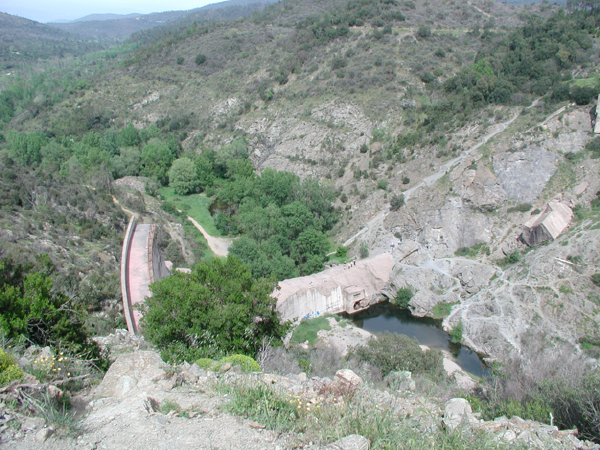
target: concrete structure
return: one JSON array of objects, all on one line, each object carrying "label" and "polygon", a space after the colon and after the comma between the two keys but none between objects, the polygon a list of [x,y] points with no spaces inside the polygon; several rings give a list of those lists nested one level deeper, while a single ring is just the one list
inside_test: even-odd
[{"label": "concrete structure", "polygon": [[132,215],[125,235],[122,252],[121,269],[121,286],[125,318],[129,332],[136,333],[139,329],[140,312],[135,306],[144,302],[151,294],[149,287],[151,283],[170,275],[169,269],[161,256],[156,237],[157,226],[153,224],[136,224],[136,218]]},{"label": "concrete structure", "polygon": [[285,280],[279,283],[280,290],[274,292],[273,296],[277,299],[277,308],[283,320],[292,320],[298,318],[313,317],[317,315],[346,312],[352,314],[367,308],[372,304],[380,302],[383,297],[380,293],[388,282],[394,263],[392,255],[387,253],[378,256],[348,264],[340,265],[312,275]]},{"label": "concrete structure", "polygon": [[562,203],[556,202],[550,202],[544,211],[540,214],[532,218],[524,224],[524,228],[521,237],[524,242],[530,246],[534,246],[549,240],[556,239],[569,225],[573,215],[572,211],[569,207]]}]

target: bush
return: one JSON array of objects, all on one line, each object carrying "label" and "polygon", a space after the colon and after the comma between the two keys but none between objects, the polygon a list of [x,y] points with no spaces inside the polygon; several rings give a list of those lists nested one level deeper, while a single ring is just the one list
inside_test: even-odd
[{"label": "bush", "polygon": [[369,255],[369,251],[368,244],[365,242],[367,241],[362,241],[360,245],[359,252],[360,257],[363,259],[368,257]]},{"label": "bush", "polygon": [[388,180],[386,179],[381,179],[377,180],[377,187],[382,190],[387,190],[388,184]]},{"label": "bush", "polygon": [[363,154],[367,153],[369,149],[367,144],[362,144],[360,148],[360,153]]},{"label": "bush", "polygon": [[11,356],[4,349],[0,349],[0,387],[10,383],[11,381],[20,380],[23,376],[23,370],[19,367]]},{"label": "bush", "polygon": [[455,325],[449,333],[450,338],[452,343],[457,343],[457,344],[462,342],[463,329],[463,325],[461,320],[456,326]]},{"label": "bush", "polygon": [[361,362],[365,362],[373,365],[380,369],[383,377],[394,371],[409,371],[415,374],[423,374],[433,378],[438,378],[443,376],[442,352],[438,349],[422,350],[417,340],[404,335],[386,332],[377,335],[377,339],[371,338],[366,345],[354,347],[350,350],[348,358]]},{"label": "bush", "polygon": [[405,186],[406,185],[410,183],[410,178],[407,176],[403,176],[402,178],[402,182]]},{"label": "bush", "polygon": [[150,287],[153,295],[145,301],[142,331],[147,339],[161,350],[164,359],[170,361],[195,360],[200,357],[237,353],[255,355],[264,337],[279,339],[286,333],[287,326],[280,324],[275,306],[276,300],[270,296],[277,283],[274,279],[255,278],[248,267],[244,266],[237,258],[230,256],[225,260],[215,258],[196,265],[189,274],[177,273],[160,281],[152,283]]},{"label": "bush", "polygon": [[514,212],[527,212],[531,210],[533,206],[529,203],[522,203],[520,204],[515,206],[507,209],[508,214],[509,213]]},{"label": "bush", "polygon": [[404,287],[399,289],[395,297],[390,302],[398,306],[403,309],[407,309],[410,301],[414,295],[414,293],[411,287]]},{"label": "bush", "polygon": [[342,245],[338,246],[335,256],[340,258],[344,258],[348,255],[347,254],[348,249]]},{"label": "bush", "polygon": [[391,211],[396,211],[400,209],[401,207],[405,205],[405,199],[403,194],[398,195],[396,194],[395,193],[392,197],[390,204],[391,208]]},{"label": "bush", "polygon": [[594,274],[590,277],[592,282],[597,286],[600,287],[600,273],[595,273],[597,274]]},{"label": "bush", "polygon": [[431,36],[432,34],[431,28],[427,26],[423,25],[420,25],[418,29],[416,35],[422,38],[427,38]]},{"label": "bush", "polygon": [[212,359],[208,358],[201,358],[195,361],[195,362],[201,369],[206,370],[210,370],[214,363],[216,362]]},{"label": "bush", "polygon": [[501,266],[505,266],[514,264],[520,261],[521,257],[520,251],[519,250],[515,250],[504,258],[502,258],[498,260],[498,264]]},{"label": "bush", "polygon": [[238,354],[225,357],[221,359],[210,367],[211,370],[218,371],[225,363],[230,363],[234,366],[239,365],[244,372],[260,372],[261,370],[260,366],[254,359],[250,357],[245,355],[240,355]]},{"label": "bush", "polygon": [[196,65],[200,65],[204,63],[207,59],[206,55],[205,55],[201,53],[195,57],[195,61]]}]

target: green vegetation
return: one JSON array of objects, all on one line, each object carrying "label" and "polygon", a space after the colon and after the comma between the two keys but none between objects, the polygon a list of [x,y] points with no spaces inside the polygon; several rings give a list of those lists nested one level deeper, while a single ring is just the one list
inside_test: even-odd
[{"label": "green vegetation", "polygon": [[52,280],[46,273],[52,269],[48,258],[42,258],[41,262],[46,265],[46,271],[34,271],[32,266],[17,265],[8,260],[0,261],[0,332],[8,338],[26,342],[30,345],[49,346],[62,349],[73,354],[84,354],[90,359],[97,359],[99,367],[106,367],[106,361],[100,361],[98,346],[89,338],[85,325],[81,319],[83,309],[81,303],[76,304],[62,292],[54,290]]},{"label": "green vegetation", "polygon": [[507,211],[508,213],[517,212],[527,212],[531,210],[533,206],[529,203],[522,203],[512,207],[508,208]]},{"label": "green vegetation", "polygon": [[514,264],[520,261],[521,259],[521,252],[517,249],[505,256],[505,258],[502,258],[496,261],[501,266],[506,266]]},{"label": "green vegetation", "polygon": [[390,202],[390,207],[391,211],[396,211],[400,209],[401,207],[405,205],[405,199],[403,194],[397,195],[399,194],[394,194]]},{"label": "green vegetation", "polygon": [[255,279],[249,269],[236,258],[230,256],[224,260],[214,258],[196,265],[190,274],[177,273],[151,285],[152,295],[144,304],[143,333],[148,340],[159,348],[164,359],[170,361],[195,360],[201,357],[211,357],[237,353],[254,356],[263,337],[282,338],[287,327],[279,322],[275,309],[275,300],[270,296],[277,283],[271,279]]},{"label": "green vegetation", "polygon": [[231,363],[232,366],[240,366],[241,370],[245,372],[260,372],[261,369],[258,363],[252,358],[247,355],[233,355],[222,358],[220,360],[210,367],[210,369],[215,371],[219,371],[222,366],[227,363]]},{"label": "green vegetation", "polygon": [[431,310],[434,319],[443,319],[449,315],[452,309],[452,307],[457,303],[446,303],[440,302],[442,303],[437,303]]},{"label": "green vegetation", "polygon": [[213,359],[207,358],[200,358],[195,361],[195,362],[200,368],[204,370],[208,370],[212,367],[215,362]]},{"label": "green vegetation", "polygon": [[409,305],[410,300],[413,298],[414,294],[413,290],[411,286],[406,286],[399,289],[396,295],[390,302],[398,306],[403,309],[407,309]]},{"label": "green vegetation", "polygon": [[463,325],[461,320],[458,324],[453,327],[449,333],[450,338],[452,343],[454,343],[458,344],[462,342],[463,332]]},{"label": "green vegetation", "polygon": [[292,335],[291,342],[296,343],[303,343],[307,341],[312,347],[317,342],[318,338],[317,333],[321,330],[332,330],[327,317],[322,316],[314,318],[302,320],[298,326],[294,330]]},{"label": "green vegetation", "polygon": [[374,365],[381,371],[383,377],[393,371],[409,371],[415,374],[422,374],[434,379],[440,379],[444,377],[444,371],[442,361],[442,352],[438,349],[431,349],[425,352],[421,348],[417,340],[403,335],[386,332],[377,335],[377,339],[370,339],[366,345],[353,348],[349,353],[348,358]]},{"label": "green vegetation", "polygon": [[479,254],[488,255],[490,254],[490,248],[484,243],[480,243],[474,245],[470,247],[462,247],[456,250],[455,253],[456,256],[473,258]]},{"label": "green vegetation", "polygon": [[24,372],[16,363],[10,354],[5,351],[6,350],[0,348],[0,386],[4,386],[12,381],[19,380],[23,377]]},{"label": "green vegetation", "polygon": [[313,401],[305,394],[292,397],[283,393],[275,388],[249,378],[232,382],[218,383],[216,387],[219,393],[226,394],[229,400],[223,407],[224,411],[244,417],[264,425],[269,429],[281,433],[292,432],[303,446],[311,442],[325,445],[341,436],[356,434],[366,437],[371,443],[372,448],[390,449],[423,450],[434,448],[453,450],[483,450],[509,448],[505,444],[493,440],[493,436],[480,433],[452,433],[439,427],[425,431],[414,426],[414,422],[395,411],[392,405],[378,404],[355,388],[347,385],[336,385],[329,383],[323,386],[319,392],[318,398]]},{"label": "green vegetation", "polygon": [[594,273],[590,278],[593,283],[597,286],[600,287],[600,273]]}]

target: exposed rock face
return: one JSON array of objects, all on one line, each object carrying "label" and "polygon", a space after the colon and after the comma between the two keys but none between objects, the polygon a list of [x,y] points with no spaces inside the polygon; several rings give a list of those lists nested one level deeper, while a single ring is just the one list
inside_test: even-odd
[{"label": "exposed rock face", "polygon": [[376,303],[383,297],[379,293],[387,284],[393,264],[393,257],[387,253],[375,257],[331,268],[313,275],[285,280],[280,283],[280,290],[274,292],[273,296],[277,298],[277,309],[284,320],[293,319],[322,314],[343,312],[354,313],[366,308],[371,304]]},{"label": "exposed rock face", "polygon": [[331,450],[370,450],[370,443],[368,439],[362,436],[358,435],[349,435],[342,439],[331,444],[326,447],[326,449]]},{"label": "exposed rock face", "polygon": [[548,151],[535,145],[531,145],[526,151],[520,151],[512,153],[506,153],[494,156],[493,161],[494,170],[497,175],[501,185],[506,192],[509,198],[516,199],[522,202],[530,202],[537,198],[556,169],[556,165],[559,157],[553,152]]}]

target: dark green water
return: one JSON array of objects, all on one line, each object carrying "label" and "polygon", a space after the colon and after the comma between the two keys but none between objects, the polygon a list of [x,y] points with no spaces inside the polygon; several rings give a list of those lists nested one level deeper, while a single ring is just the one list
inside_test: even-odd
[{"label": "dark green water", "polygon": [[488,371],[477,353],[462,345],[452,343],[448,334],[441,329],[440,322],[429,318],[419,318],[412,316],[408,310],[398,308],[388,302],[384,302],[373,306],[367,310],[347,317],[357,326],[373,333],[387,331],[406,335],[419,341],[421,345],[447,350],[455,357],[457,362],[462,369],[477,376],[486,375]]}]

